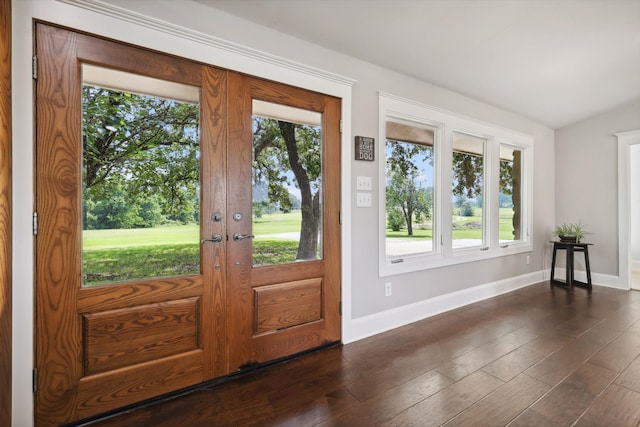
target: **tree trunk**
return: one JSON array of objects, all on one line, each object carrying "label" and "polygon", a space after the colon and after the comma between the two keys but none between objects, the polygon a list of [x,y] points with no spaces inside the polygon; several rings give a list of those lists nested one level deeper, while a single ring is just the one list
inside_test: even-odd
[{"label": "tree trunk", "polygon": [[315,196],[312,194],[310,182],[307,172],[300,162],[297,147],[295,136],[295,124],[287,122],[278,121],[279,128],[286,145],[290,165],[301,192],[301,206],[302,220],[299,244],[296,259],[300,260],[317,258],[317,252],[320,212],[319,206],[320,202],[320,191]]},{"label": "tree trunk", "polygon": [[514,150],[513,153],[514,154],[512,175],[513,179],[512,187],[513,217],[513,240],[522,240],[521,219],[521,208],[522,204],[521,197],[521,160],[522,150]]}]

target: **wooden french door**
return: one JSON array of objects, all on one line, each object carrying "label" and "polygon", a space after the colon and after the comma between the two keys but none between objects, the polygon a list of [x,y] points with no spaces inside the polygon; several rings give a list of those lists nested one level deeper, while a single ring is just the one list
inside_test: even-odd
[{"label": "wooden french door", "polygon": [[[340,185],[339,100],[328,96],[238,74],[229,74],[228,177],[227,217],[233,218],[229,227],[228,271],[229,285],[229,334],[234,343],[229,350],[229,363],[232,370],[245,368],[340,340]],[[260,252],[264,240],[271,237],[258,234],[258,225],[243,218],[259,218],[260,194],[279,191],[278,181],[283,179],[298,183],[295,196],[303,220],[296,228],[300,235],[293,241],[296,252],[282,259],[271,259]],[[296,141],[298,146],[314,145],[313,154],[307,149],[296,150]],[[279,150],[279,154],[264,156],[264,150]],[[279,143],[273,144],[272,132],[278,132]],[[272,169],[286,170],[286,173],[274,174]],[[239,236],[256,236],[238,240]],[[264,164],[279,160],[278,164]]]},{"label": "wooden french door", "polygon": [[36,138],[36,425],[58,425],[85,419],[260,364],[340,341],[339,100],[182,59],[37,23]]}]

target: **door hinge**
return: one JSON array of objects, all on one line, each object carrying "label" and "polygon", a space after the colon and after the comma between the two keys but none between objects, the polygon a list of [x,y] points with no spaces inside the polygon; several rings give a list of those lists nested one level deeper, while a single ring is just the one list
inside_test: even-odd
[{"label": "door hinge", "polygon": [[37,79],[37,63],[38,65],[37,56],[35,55],[33,55],[32,60],[32,77],[33,79]]},{"label": "door hinge", "polygon": [[36,367],[32,372],[32,380],[33,384],[32,385],[33,391],[34,393],[38,391],[38,370]]},{"label": "door hinge", "polygon": [[342,315],[342,301],[339,301],[339,315]]},{"label": "door hinge", "polygon": [[343,121],[342,118],[339,122],[339,133],[343,133]]},{"label": "door hinge", "polygon": [[342,225],[342,213],[340,209],[339,214],[339,225]]},{"label": "door hinge", "polygon": [[32,228],[34,237],[35,236],[38,234],[38,214],[37,212],[33,212],[32,223]]}]

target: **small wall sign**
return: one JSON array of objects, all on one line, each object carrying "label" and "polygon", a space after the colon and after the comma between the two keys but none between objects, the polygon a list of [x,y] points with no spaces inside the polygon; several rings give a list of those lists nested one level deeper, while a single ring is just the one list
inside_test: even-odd
[{"label": "small wall sign", "polygon": [[374,145],[375,139],[370,137],[355,136],[355,160],[368,161],[374,161],[375,155]]}]

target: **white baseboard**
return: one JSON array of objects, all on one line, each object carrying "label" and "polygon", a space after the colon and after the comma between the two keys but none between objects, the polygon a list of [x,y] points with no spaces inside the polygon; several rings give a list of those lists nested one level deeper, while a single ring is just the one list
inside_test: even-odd
[{"label": "white baseboard", "polygon": [[544,281],[545,276],[543,271],[528,274],[481,285],[432,298],[382,312],[351,320],[349,327],[345,328],[343,339],[344,344],[352,342],[427,318],[459,307],[507,293],[526,286]]},{"label": "white baseboard", "polygon": [[[616,276],[591,272],[592,280],[592,284],[595,286],[601,286],[627,290],[629,289],[627,285],[620,282],[620,277]],[[566,268],[556,268],[555,277],[553,278],[564,281],[566,276]],[[576,270],[574,273],[574,279],[585,282],[587,281],[586,272]],[[545,277],[550,277],[550,272],[545,275]]]}]

